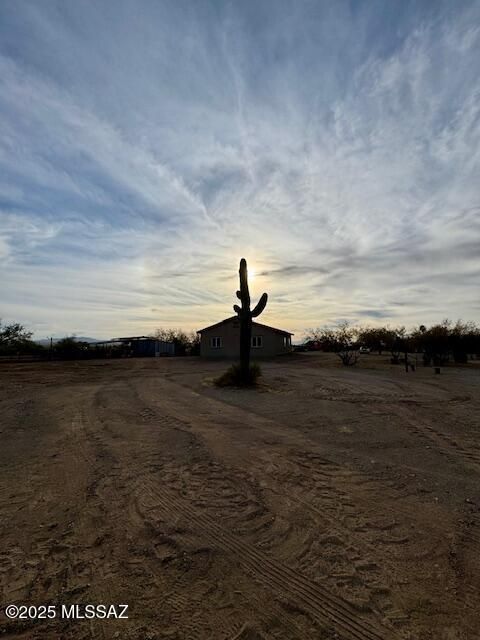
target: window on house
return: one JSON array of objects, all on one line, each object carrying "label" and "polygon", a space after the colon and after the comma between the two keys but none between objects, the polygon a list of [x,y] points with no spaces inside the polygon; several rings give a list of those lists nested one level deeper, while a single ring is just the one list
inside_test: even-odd
[{"label": "window on house", "polygon": [[263,344],[262,336],[252,336],[252,347],[255,348],[260,348],[264,345]]},{"label": "window on house", "polygon": [[222,348],[223,344],[222,337],[212,337],[210,340],[211,347],[214,348]]}]

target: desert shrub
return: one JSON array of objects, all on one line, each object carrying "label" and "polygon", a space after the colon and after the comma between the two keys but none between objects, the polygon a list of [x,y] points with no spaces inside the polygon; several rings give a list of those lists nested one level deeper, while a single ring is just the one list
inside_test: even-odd
[{"label": "desert shrub", "polygon": [[335,332],[335,340],[336,342],[334,351],[336,352],[341,361],[344,366],[351,366],[357,363],[359,356],[358,346],[356,342],[357,330],[349,325],[348,321],[344,321],[339,324]]},{"label": "desert shrub", "polygon": [[83,359],[91,356],[90,347],[89,343],[76,340],[74,336],[66,337],[55,343],[53,351],[56,358],[67,360]]},{"label": "desert shrub", "polygon": [[249,366],[249,373],[247,379],[243,379],[240,364],[234,364],[228,368],[226,372],[225,372],[214,381],[215,385],[219,387],[234,386],[241,387],[256,386],[258,379],[262,374],[259,364],[254,363]]},{"label": "desert shrub", "polygon": [[352,347],[348,347],[336,353],[344,366],[351,366],[355,365],[358,361],[359,357],[359,353],[357,349]]}]

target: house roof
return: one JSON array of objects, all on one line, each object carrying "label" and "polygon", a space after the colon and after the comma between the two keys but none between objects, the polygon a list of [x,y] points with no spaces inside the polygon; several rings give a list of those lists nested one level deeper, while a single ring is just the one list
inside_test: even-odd
[{"label": "house roof", "polygon": [[[200,335],[201,333],[214,328],[218,327],[222,325],[238,319],[238,316],[234,315],[224,320],[214,324],[206,327],[197,331]],[[284,335],[294,335],[293,333],[289,332],[276,328],[256,322],[252,322],[252,325],[256,327],[260,327]]]}]

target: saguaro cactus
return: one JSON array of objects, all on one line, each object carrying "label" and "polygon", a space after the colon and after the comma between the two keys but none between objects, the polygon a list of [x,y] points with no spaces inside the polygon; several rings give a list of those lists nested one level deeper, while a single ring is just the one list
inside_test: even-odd
[{"label": "saguaro cactus", "polygon": [[253,310],[250,309],[250,297],[248,283],[247,262],[243,257],[240,262],[239,274],[240,282],[240,289],[235,293],[242,304],[241,307],[235,304],[233,308],[238,315],[240,320],[240,359],[241,373],[243,380],[247,381],[249,375],[250,363],[251,334],[252,332],[252,318],[259,316],[264,309],[268,298],[267,293],[263,293],[259,301]]}]

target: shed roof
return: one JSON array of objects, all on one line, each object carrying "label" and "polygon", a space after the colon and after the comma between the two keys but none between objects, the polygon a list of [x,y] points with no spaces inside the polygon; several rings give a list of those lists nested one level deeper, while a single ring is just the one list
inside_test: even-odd
[{"label": "shed roof", "polygon": [[[224,320],[214,324],[206,327],[197,331],[200,335],[201,333],[206,331],[220,326],[238,319],[238,316],[234,315]],[[289,332],[276,328],[256,322],[252,322],[253,326],[259,327],[284,335],[294,335],[293,333]]]},{"label": "shed roof", "polygon": [[94,345],[100,345],[112,343],[117,343],[140,342],[152,341],[157,342],[167,342],[153,336],[132,336],[130,337],[123,337],[115,338],[107,340],[99,341],[92,343]]}]

